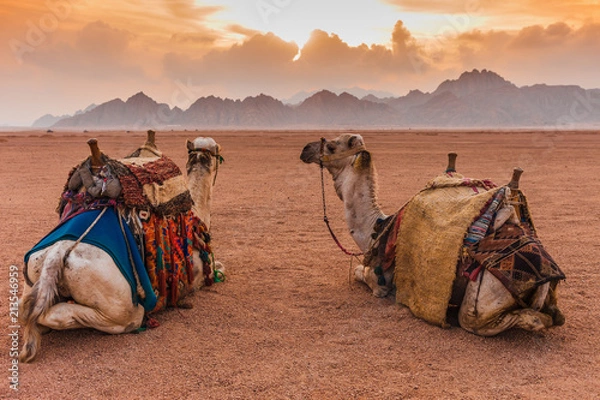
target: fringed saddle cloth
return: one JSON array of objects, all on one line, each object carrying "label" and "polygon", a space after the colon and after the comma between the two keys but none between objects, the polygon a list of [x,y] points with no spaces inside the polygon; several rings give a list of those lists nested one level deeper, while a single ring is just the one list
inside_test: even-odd
[{"label": "fringed saddle cloth", "polygon": [[[152,313],[170,306],[176,306],[179,300],[188,293],[194,280],[193,249],[199,250],[202,263],[205,285],[212,284],[210,236],[204,223],[191,212],[193,202],[184,177],[177,165],[167,157],[134,157],[117,160],[105,158],[112,173],[121,181],[122,193],[117,200],[120,209],[138,240],[138,249],[142,257],[158,302]],[[69,196],[64,196],[59,209],[64,208],[64,199]]]}]

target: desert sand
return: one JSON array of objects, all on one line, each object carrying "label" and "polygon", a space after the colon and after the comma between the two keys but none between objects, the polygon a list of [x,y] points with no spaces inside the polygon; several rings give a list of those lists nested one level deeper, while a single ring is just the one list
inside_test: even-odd
[{"label": "desert sand", "polygon": [[[19,392],[9,389],[10,341],[3,327],[9,326],[9,283],[0,286],[1,341],[0,398],[39,399],[565,399],[595,399],[600,397],[600,288],[598,284],[600,177],[597,161],[600,153],[600,135],[594,132],[361,131],[379,172],[379,200],[387,214],[397,210],[432,177],[444,171],[448,151],[458,152],[457,170],[466,176],[491,179],[500,185],[509,182],[514,166],[524,168],[520,186],[528,198],[538,235],[568,278],[559,287],[559,305],[566,317],[566,325],[541,332],[513,330],[492,338],[478,337],[459,328],[443,329],[417,319],[391,297],[380,299],[373,297],[367,287],[351,280],[350,267],[357,264],[337,248],[323,225],[319,168],[299,161],[302,146],[323,136],[334,137],[340,132],[214,131],[210,132],[157,132],[157,146],[184,169],[186,158],[185,139],[211,135],[223,148],[224,163],[218,171],[212,214],[213,247],[217,258],[226,265],[226,281],[201,290],[191,297],[194,309],[173,309],[157,314],[160,327],[137,334],[109,335],[90,330],[55,331],[43,336],[40,357],[32,364],[18,366]],[[113,159],[125,156],[145,142],[144,132],[36,132],[0,132],[1,187],[0,282],[7,282],[9,265],[23,266],[23,255],[57,223],[55,206],[70,169],[88,155],[87,138],[98,137],[100,148]],[[326,174],[328,213],[334,229],[347,248],[356,249],[345,229],[341,205]]]}]

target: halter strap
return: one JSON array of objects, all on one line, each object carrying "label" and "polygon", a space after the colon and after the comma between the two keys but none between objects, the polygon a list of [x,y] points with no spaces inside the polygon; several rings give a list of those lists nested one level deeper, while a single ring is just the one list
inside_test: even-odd
[{"label": "halter strap", "polygon": [[188,155],[199,152],[208,153],[211,157],[215,157],[215,174],[214,176],[212,185],[214,186],[216,182],[216,180],[218,173],[218,165],[224,162],[224,158],[219,154],[218,149],[217,149],[216,153],[214,153],[210,150],[205,148],[199,148],[197,149],[188,149]]},{"label": "halter strap", "polygon": [[355,155],[362,151],[367,150],[363,143],[362,145],[347,150],[342,152],[328,155],[324,155],[324,150],[326,139],[321,137],[320,154],[319,160],[321,163],[326,162],[336,161],[345,158],[349,156]]}]

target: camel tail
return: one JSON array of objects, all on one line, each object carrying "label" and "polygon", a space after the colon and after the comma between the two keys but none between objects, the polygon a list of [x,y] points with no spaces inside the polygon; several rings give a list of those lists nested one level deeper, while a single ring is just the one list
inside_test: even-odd
[{"label": "camel tail", "polygon": [[49,250],[43,262],[42,269],[39,279],[34,285],[28,297],[23,300],[24,322],[24,342],[23,347],[19,355],[19,360],[25,364],[34,360],[40,347],[41,341],[41,334],[38,322],[39,317],[48,311],[55,303],[58,296],[58,284],[63,274],[65,251],[59,246],[55,246]]}]

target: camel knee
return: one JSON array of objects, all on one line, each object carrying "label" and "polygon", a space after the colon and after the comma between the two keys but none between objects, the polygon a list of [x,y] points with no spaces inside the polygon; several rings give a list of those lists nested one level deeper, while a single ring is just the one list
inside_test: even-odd
[{"label": "camel knee", "polygon": [[374,272],[372,268],[362,265],[358,265],[354,271],[355,280],[365,283],[372,290],[372,294],[376,297],[386,297],[390,292],[392,286],[386,283],[391,281],[391,276],[385,276],[386,284],[381,286],[379,283],[379,278]]},{"label": "camel knee", "polygon": [[78,304],[64,303],[58,303],[51,308],[47,313],[40,317],[39,324],[43,325],[52,329],[59,330],[86,328],[91,328],[112,334],[126,333],[136,329],[141,325],[143,319],[144,311],[143,307],[140,305],[130,310],[122,310],[116,315],[115,315]]},{"label": "camel knee", "polygon": [[530,331],[537,331],[548,328],[554,325],[553,318],[549,315],[529,308],[523,309],[515,310],[497,315],[489,318],[480,318],[474,315],[466,313],[459,313],[459,322],[462,328],[472,333],[483,336],[493,336],[509,329],[515,327]]},{"label": "camel knee", "polygon": [[359,265],[357,265],[354,269],[354,274],[355,280],[361,282],[366,283],[365,278],[364,271],[365,267],[361,264]]}]

